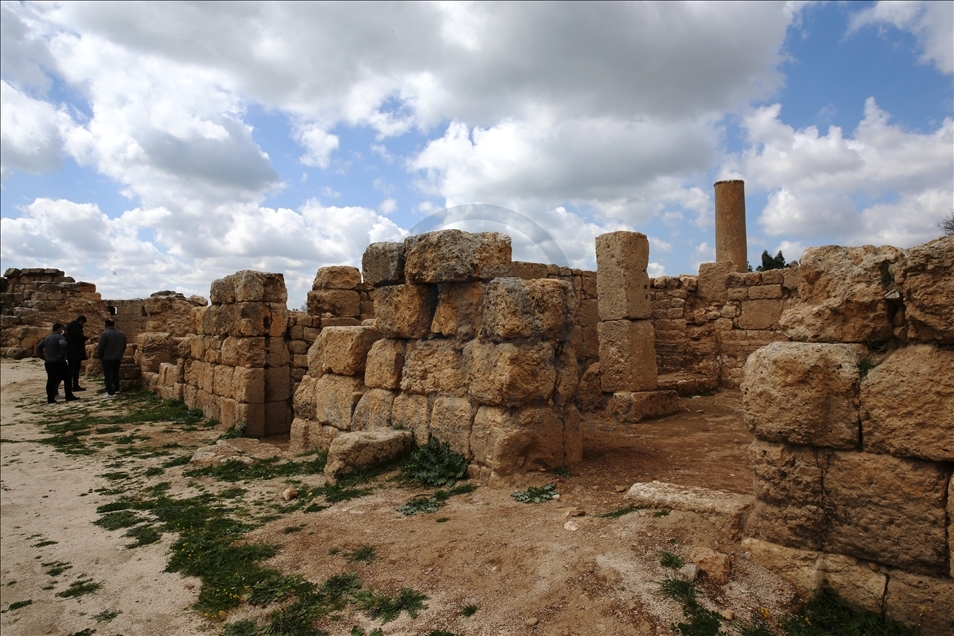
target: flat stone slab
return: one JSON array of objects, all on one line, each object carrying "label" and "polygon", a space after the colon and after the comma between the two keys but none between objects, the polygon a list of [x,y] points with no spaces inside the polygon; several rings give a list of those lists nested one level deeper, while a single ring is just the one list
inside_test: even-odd
[{"label": "flat stone slab", "polygon": [[267,443],[263,443],[253,438],[218,439],[214,445],[201,447],[196,450],[189,463],[199,467],[219,464],[229,460],[234,460],[252,463],[259,460],[276,458],[282,456],[282,451],[277,447]]},{"label": "flat stone slab", "polygon": [[407,430],[379,429],[380,430],[356,431],[343,433],[334,438],[329,449],[325,470],[325,475],[332,484],[341,476],[361,469],[379,465],[395,459],[413,445],[413,433]]},{"label": "flat stone slab", "polygon": [[692,512],[700,515],[727,533],[734,540],[741,534],[747,512],[755,502],[754,496],[706,489],[698,487],[690,487],[658,481],[635,483],[624,496],[628,499],[633,500],[635,504],[653,508],[666,508]]}]

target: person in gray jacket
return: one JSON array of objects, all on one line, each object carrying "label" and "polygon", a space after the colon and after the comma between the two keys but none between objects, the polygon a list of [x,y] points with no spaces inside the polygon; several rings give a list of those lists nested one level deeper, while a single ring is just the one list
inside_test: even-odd
[{"label": "person in gray jacket", "polygon": [[101,333],[97,348],[97,355],[102,363],[106,392],[103,398],[113,398],[119,391],[119,370],[126,346],[126,338],[124,333],[115,327],[115,321],[108,318],[105,322],[106,329]]},{"label": "person in gray jacket", "polygon": [[39,342],[36,350],[37,356],[43,358],[47,375],[46,391],[48,405],[56,402],[56,396],[58,392],[59,382],[63,382],[67,402],[78,400],[73,394],[69,367],[67,361],[67,341],[63,334],[66,329],[62,323],[54,323],[51,334]]}]

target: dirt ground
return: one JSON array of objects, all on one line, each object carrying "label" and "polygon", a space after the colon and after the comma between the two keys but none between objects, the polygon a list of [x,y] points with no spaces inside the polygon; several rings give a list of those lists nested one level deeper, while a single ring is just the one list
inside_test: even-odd
[{"label": "dirt ground", "polygon": [[[454,497],[438,513],[404,516],[394,510],[420,491],[388,484],[387,478],[377,478],[372,493],[316,512],[292,511],[280,496],[290,482],[300,489],[324,484],[322,475],[246,483],[250,497],[287,512],[246,535],[247,542],[279,545],[277,555],[264,564],[318,582],[334,574],[355,571],[366,586],[392,594],[407,586],[427,595],[426,609],[413,618],[406,614],[385,624],[349,609],[319,625],[329,635],[350,635],[354,626],[391,635],[426,635],[436,629],[462,635],[538,634],[567,635],[611,634],[630,635],[670,634],[683,615],[677,604],[661,595],[659,582],[672,574],[658,563],[663,550],[687,558],[693,546],[706,546],[730,556],[732,571],[728,584],[718,585],[701,576],[704,605],[743,622],[766,610],[772,615],[791,609],[796,598],[790,586],[749,559],[740,546],[703,517],[691,512],[642,510],[611,519],[598,516],[628,505],[624,492],[634,483],[652,480],[750,494],[752,478],[745,450],[752,439],[742,423],[740,394],[725,390],[713,396],[684,399],[682,414],[623,428],[603,419],[587,419],[583,462],[570,468],[569,478],[541,472],[524,477],[519,486],[556,482],[560,498],[539,505],[519,504],[509,495],[518,488],[481,486],[471,494]],[[116,483],[103,476],[119,465],[130,474],[119,489],[133,494],[161,481],[169,482],[171,497],[224,486],[210,477],[184,477],[187,465],[149,472],[161,459],[118,455],[117,435],[134,433],[141,444],[157,447],[176,442],[184,453],[212,443],[223,431],[208,427],[182,432],[161,423],[126,425],[121,430],[92,436],[102,448],[90,455],[67,455],[42,442],[44,421],[74,409],[123,412],[123,400],[100,401],[93,378],[80,403],[44,405],[44,372],[39,361],[2,361],[0,368],[0,562],[0,626],[4,635],[122,635],[219,634],[228,622],[265,616],[270,610],[243,606],[211,621],[193,610],[201,582],[164,571],[175,536],[165,534],[159,542],[129,550],[122,530],[108,531],[95,525],[96,507],[117,500]],[[94,593],[70,598],[56,596],[80,578],[101,584]],[[339,552],[371,545],[378,557],[369,563],[348,563]],[[471,617],[461,615],[465,604],[480,607]],[[264,440],[286,449],[287,439]],[[56,563],[70,567],[52,576]]]}]

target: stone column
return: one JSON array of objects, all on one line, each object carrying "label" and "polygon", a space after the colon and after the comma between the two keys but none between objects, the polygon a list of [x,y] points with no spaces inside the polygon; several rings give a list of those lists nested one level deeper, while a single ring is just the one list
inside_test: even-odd
[{"label": "stone column", "polygon": [[714,183],[715,195],[715,230],[716,262],[723,262],[727,261],[733,263],[733,269],[738,272],[747,272],[747,252],[744,188],[744,182],[740,180],[725,180]]}]

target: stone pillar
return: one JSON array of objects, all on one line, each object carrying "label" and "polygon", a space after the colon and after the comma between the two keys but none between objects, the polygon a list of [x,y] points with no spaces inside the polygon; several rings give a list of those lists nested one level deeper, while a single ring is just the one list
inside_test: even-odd
[{"label": "stone pillar", "polygon": [[737,272],[747,272],[747,252],[744,188],[744,182],[740,180],[725,180],[714,183],[715,195],[715,230],[716,262],[730,261]]}]

